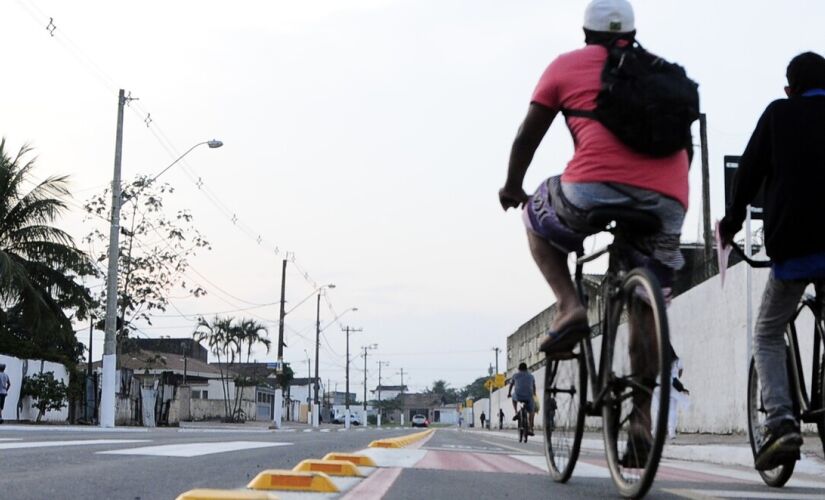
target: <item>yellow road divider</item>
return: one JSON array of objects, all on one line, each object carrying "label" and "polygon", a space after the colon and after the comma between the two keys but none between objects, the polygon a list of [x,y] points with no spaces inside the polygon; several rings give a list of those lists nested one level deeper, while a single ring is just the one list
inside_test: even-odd
[{"label": "yellow road divider", "polygon": [[379,448],[401,448],[430,436],[435,431],[429,428],[429,430],[404,436],[393,438],[383,439],[372,441],[368,446],[372,448],[378,447]]},{"label": "yellow road divider", "polygon": [[322,472],[305,472],[289,470],[270,469],[259,473],[246,487],[257,490],[278,490],[305,491],[329,493],[334,493],[340,491],[328,475]]},{"label": "yellow road divider", "polygon": [[279,500],[276,495],[263,491],[241,490],[202,489],[193,489],[179,495],[176,500]]},{"label": "yellow road divider", "polygon": [[324,456],[322,460],[341,460],[350,462],[358,466],[371,467],[377,467],[377,466],[373,459],[365,455],[345,453],[338,453],[332,452]]},{"label": "yellow road divider", "polygon": [[324,460],[308,459],[302,461],[292,469],[296,471],[322,472],[332,476],[341,476],[362,477],[363,475],[354,463],[348,461],[338,460]]}]

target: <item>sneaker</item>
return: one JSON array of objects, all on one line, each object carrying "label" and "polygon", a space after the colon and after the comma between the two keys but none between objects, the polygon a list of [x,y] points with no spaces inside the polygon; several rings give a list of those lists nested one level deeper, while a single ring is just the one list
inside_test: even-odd
[{"label": "sneaker", "polygon": [[529,436],[533,436],[535,435],[533,429],[531,429],[527,431],[527,435]]},{"label": "sneaker", "polygon": [[651,448],[651,443],[645,438],[641,436],[629,434],[625,453],[620,461],[620,465],[625,468],[634,469],[640,469],[645,467]]},{"label": "sneaker", "polygon": [[517,421],[518,419],[518,414],[516,414],[512,419],[513,421]]},{"label": "sneaker", "polygon": [[798,424],[793,420],[786,419],[772,427],[767,425],[762,428],[762,443],[755,457],[755,469],[760,470],[769,470],[788,462],[800,460],[800,448],[802,444],[802,438]]}]

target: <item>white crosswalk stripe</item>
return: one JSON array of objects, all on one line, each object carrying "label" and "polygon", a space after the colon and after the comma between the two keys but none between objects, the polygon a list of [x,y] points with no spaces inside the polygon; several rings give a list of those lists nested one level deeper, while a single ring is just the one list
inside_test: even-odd
[{"label": "white crosswalk stripe", "polygon": [[76,440],[54,441],[26,441],[4,442],[0,443],[0,450],[37,448],[48,447],[81,446],[108,445],[109,444],[124,444],[148,442],[152,440],[137,440],[103,439],[96,439],[94,440]]},{"label": "white crosswalk stripe", "polygon": [[131,455],[164,456],[171,457],[192,457],[213,454],[269,447],[288,446],[293,443],[273,442],[230,441],[228,442],[215,442],[195,443],[164,445],[122,449],[98,452],[100,454]]}]

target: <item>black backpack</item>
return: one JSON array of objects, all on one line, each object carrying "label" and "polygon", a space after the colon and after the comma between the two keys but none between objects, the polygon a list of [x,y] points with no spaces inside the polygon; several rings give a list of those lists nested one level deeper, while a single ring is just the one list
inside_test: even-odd
[{"label": "black backpack", "polygon": [[615,42],[607,46],[609,54],[601,75],[602,88],[596,100],[596,109],[591,111],[564,109],[565,116],[583,117],[596,119],[616,136],[623,143],[638,153],[659,157],[668,156],[688,146],[691,125],[699,116],[698,84],[687,77],[684,68],[647,52],[637,41],[622,47]]}]

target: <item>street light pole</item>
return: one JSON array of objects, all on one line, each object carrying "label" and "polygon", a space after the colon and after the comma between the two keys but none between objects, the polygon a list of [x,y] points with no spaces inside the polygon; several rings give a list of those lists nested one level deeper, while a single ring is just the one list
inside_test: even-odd
[{"label": "street light pole", "polygon": [[[278,335],[277,356],[276,373],[280,374],[284,372],[283,359],[283,337],[285,309],[285,287],[287,258],[284,258],[282,264],[281,300],[280,301],[279,328]],[[276,429],[280,429],[282,424],[283,388],[278,383],[275,392],[275,405],[273,415],[273,424]]]},{"label": "street light pole", "polygon": [[368,350],[372,350],[377,349],[377,344],[370,344],[372,345],[362,347],[363,351],[364,361],[364,396],[363,407],[365,415],[367,410],[367,364]]},{"label": "street light pole", "polygon": [[346,367],[345,369],[346,373],[345,396],[345,428],[349,430],[351,420],[349,394],[349,383],[350,379],[349,374],[350,361],[349,346],[349,340],[350,332],[359,332],[363,329],[355,329],[347,325],[344,329],[346,333]]},{"label": "street light pole", "polygon": [[[112,202],[106,283],[107,289],[106,298],[105,331],[104,350],[102,360],[102,381],[99,426],[109,428],[115,427],[116,400],[117,338],[117,311],[119,248],[120,218],[122,203],[121,178],[123,127],[123,113],[125,104],[134,98],[126,97],[124,89],[119,89],[115,157],[112,185]],[[211,149],[223,146],[221,141],[213,140],[196,144],[176,159],[167,167],[151,179],[153,181],[173,166],[196,147],[202,144],[208,144]],[[125,317],[121,320],[125,326]]]},{"label": "street light pole", "polygon": [[107,285],[104,350],[102,360],[102,382],[100,416],[100,427],[110,428],[115,426],[116,402],[115,397],[116,359],[116,325],[117,303],[117,278],[119,247],[121,196],[121,172],[123,128],[123,113],[126,100],[124,89],[120,89],[118,97],[116,140],[114,170],[112,184],[112,202],[108,256]]}]

